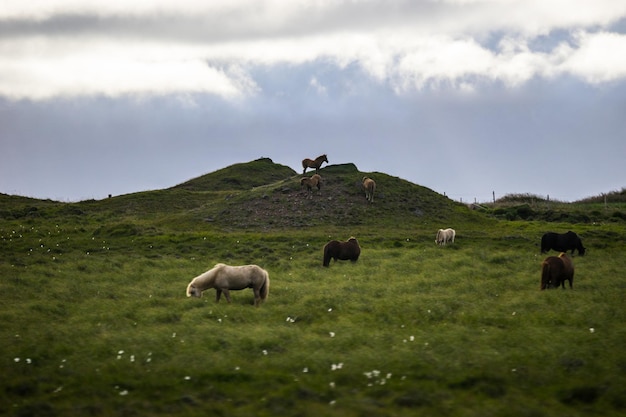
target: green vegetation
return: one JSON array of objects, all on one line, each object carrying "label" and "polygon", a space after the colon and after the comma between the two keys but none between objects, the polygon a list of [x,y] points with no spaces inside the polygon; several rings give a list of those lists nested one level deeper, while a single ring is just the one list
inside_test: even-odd
[{"label": "green vegetation", "polygon": [[[265,159],[227,168],[169,189],[70,204],[0,195],[0,326],[1,348],[0,414],[12,416],[110,415],[189,416],[223,415],[234,416],[402,416],[425,415],[466,416],[619,416],[626,412],[626,311],[624,307],[626,225],[623,218],[605,213],[624,213],[623,202],[553,203],[550,209],[569,214],[550,222],[530,216],[501,216],[496,205],[473,211],[423,187],[380,173],[362,173],[352,164],[324,167],[322,192],[307,200],[296,173]],[[184,297],[187,282],[217,262],[236,264],[257,263],[270,272],[270,298],[259,308],[253,308],[251,290],[233,292],[233,303],[214,303],[214,290],[199,300]],[[539,238],[547,230],[579,232],[589,254],[575,257],[574,289],[539,291]],[[330,239],[345,239],[358,236],[363,251],[358,263],[340,262],[322,268],[322,246]],[[358,184],[365,174],[378,182],[375,204],[367,204]],[[440,248],[433,243],[437,228],[455,227],[457,243]],[[539,202],[513,201],[508,207],[528,206],[539,212]],[[266,175],[272,181],[247,183],[249,177]]]}]

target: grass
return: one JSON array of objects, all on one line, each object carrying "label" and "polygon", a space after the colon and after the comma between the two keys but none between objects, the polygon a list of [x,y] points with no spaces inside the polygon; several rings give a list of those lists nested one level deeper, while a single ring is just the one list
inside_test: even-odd
[{"label": "grass", "polygon": [[[176,189],[69,204],[0,196],[0,369],[0,415],[18,416],[95,415],[203,416],[208,415],[257,416],[411,416],[416,414],[450,416],[619,416],[626,410],[626,335],[624,301],[626,258],[623,253],[626,228],[621,220],[598,223],[550,223],[540,220],[497,220],[432,195],[430,191],[378,173],[381,193],[370,207],[353,184],[360,174],[351,166],[330,167],[326,173],[327,187],[310,202],[298,193],[296,177],[256,188],[248,194],[219,189],[211,192]],[[233,304],[215,303],[212,289],[202,299],[189,299],[183,294],[188,281],[217,262],[260,264],[271,273],[270,298],[259,308],[253,308],[251,290],[233,292]],[[539,238],[546,230],[577,230],[589,252],[585,257],[575,256],[574,289],[539,291]],[[357,235],[363,252],[357,263],[338,262],[322,268],[322,247],[330,238],[343,239]],[[290,208],[284,214],[286,222],[226,224],[222,220],[257,206],[260,219],[284,203]],[[322,212],[294,225],[298,209],[358,214],[351,222],[337,224]],[[443,225],[457,228],[456,244],[437,248],[433,242],[436,229]]]},{"label": "grass", "polygon": [[[401,236],[362,238],[363,256],[356,264],[339,262],[322,269],[320,241],[314,233],[238,234],[185,233],[174,235],[137,236],[133,233],[96,237],[74,229],[64,230],[50,224],[48,228],[30,226],[15,231],[3,228],[3,255],[14,261],[2,265],[3,388],[0,392],[0,412],[11,415],[121,414],[158,415],[364,415],[413,415],[417,411],[437,415],[617,415],[624,412],[626,355],[622,349],[626,334],[623,324],[624,262],[616,243],[576,258],[575,290],[538,291],[540,258],[535,243],[523,236],[537,233],[542,224],[529,224],[524,231],[511,223],[492,231],[465,229],[454,246],[438,248],[424,229]],[[214,291],[199,300],[184,297],[187,281],[221,259],[243,264],[268,252],[272,284],[268,302],[255,310],[249,291],[235,292],[233,304],[214,303]],[[593,237],[585,245],[595,247]]]}]

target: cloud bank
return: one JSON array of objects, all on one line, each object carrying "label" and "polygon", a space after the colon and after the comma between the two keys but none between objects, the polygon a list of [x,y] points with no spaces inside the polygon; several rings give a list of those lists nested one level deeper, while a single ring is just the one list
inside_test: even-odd
[{"label": "cloud bank", "polygon": [[386,85],[399,95],[429,89],[449,88],[470,93],[486,84],[496,83],[515,88],[535,78],[574,77],[592,85],[605,84],[626,78],[626,53],[626,35],[620,30],[626,18],[626,2],[619,0],[564,1],[558,0],[494,0],[390,1],[378,0],[348,1],[288,1],[270,0],[248,1],[110,1],[104,2],[7,0],[0,11],[0,95],[13,100],[45,100],[59,97],[104,96],[108,97],[207,93],[229,100],[241,100],[259,94],[261,88],[254,74],[260,69],[281,65],[298,66],[322,62],[343,71],[356,65],[375,82]]}]

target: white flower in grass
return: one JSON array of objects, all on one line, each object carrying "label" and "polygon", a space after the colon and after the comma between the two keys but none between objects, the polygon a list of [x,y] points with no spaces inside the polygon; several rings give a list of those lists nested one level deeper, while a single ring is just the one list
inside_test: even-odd
[{"label": "white flower in grass", "polygon": [[123,390],[119,392],[120,397],[121,396],[124,396],[128,395],[129,391],[127,390]]},{"label": "white flower in grass", "polygon": [[331,338],[335,337],[335,333],[331,331],[330,333],[329,331],[329,335]]},{"label": "white flower in grass", "polygon": [[595,332],[595,328],[591,327],[593,328],[589,328],[590,333],[594,333]]},{"label": "white flower in grass", "polygon": [[302,372],[304,373],[308,373],[309,372],[308,367],[304,367]]}]

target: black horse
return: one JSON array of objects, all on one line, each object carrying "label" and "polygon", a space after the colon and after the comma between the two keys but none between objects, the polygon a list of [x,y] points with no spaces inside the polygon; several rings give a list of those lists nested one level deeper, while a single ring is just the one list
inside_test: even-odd
[{"label": "black horse", "polygon": [[569,231],[563,234],[560,234],[552,232],[545,233],[542,237],[541,242],[541,253],[544,253],[553,250],[560,252],[566,252],[570,249],[573,256],[574,250],[578,250],[579,255],[584,256],[586,249],[582,244],[580,237],[575,233],[571,231]]},{"label": "black horse", "polygon": [[328,267],[330,263],[331,258],[337,261],[337,259],[342,260],[349,260],[353,262],[357,261],[360,255],[361,250],[356,238],[352,237],[347,241],[343,242],[333,240],[327,243],[324,247],[323,267]]}]

